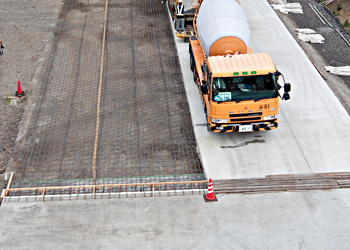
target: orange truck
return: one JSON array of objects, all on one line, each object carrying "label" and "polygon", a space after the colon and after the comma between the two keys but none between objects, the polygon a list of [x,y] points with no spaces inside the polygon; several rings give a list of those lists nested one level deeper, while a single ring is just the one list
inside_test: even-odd
[{"label": "orange truck", "polygon": [[[278,71],[269,55],[265,53],[254,54],[249,46],[250,32],[247,20],[244,11],[237,1],[231,0],[199,0],[194,19],[194,26],[197,36],[192,36],[189,42],[190,64],[194,80],[198,86],[207,120],[207,131],[220,133],[262,131],[276,129],[278,125],[278,109],[279,97],[284,100],[290,99],[289,91],[292,89],[290,83],[285,83],[283,75]],[[284,84],[284,93],[282,97],[279,92],[282,87],[277,81],[282,76]]]}]

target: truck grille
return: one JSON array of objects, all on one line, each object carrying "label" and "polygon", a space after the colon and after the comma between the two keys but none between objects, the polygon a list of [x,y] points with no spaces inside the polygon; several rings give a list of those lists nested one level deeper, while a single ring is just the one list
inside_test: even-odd
[{"label": "truck grille", "polygon": [[230,119],[231,122],[237,122],[248,121],[252,121],[259,120],[262,118],[260,117],[256,117],[254,118],[249,118],[235,119]]},{"label": "truck grille", "polygon": [[231,114],[228,116],[233,118],[236,117],[246,117],[257,116],[261,116],[262,114],[262,112],[258,112],[256,113],[251,113],[235,114]]},{"label": "truck grille", "polygon": [[262,112],[256,112],[258,113],[253,113],[235,114],[230,114],[229,117],[232,118],[240,118],[238,119],[230,119],[231,122],[239,122],[250,121],[261,120],[261,118]]}]

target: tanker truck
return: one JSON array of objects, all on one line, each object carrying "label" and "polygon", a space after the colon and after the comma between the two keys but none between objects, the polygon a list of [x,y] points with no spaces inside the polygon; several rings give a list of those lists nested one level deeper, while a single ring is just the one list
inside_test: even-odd
[{"label": "tanker truck", "polygon": [[[199,0],[197,6],[193,24],[197,35],[191,37],[189,42],[190,64],[194,80],[198,87],[206,116],[208,131],[218,133],[264,131],[276,129],[278,125],[278,107],[279,97],[283,100],[290,99],[289,91],[291,90],[291,85],[285,82],[283,76],[276,68],[268,53],[253,53],[249,45],[250,31],[244,10],[236,0]],[[284,87],[284,95],[280,95],[281,86],[278,81],[283,77]]]}]

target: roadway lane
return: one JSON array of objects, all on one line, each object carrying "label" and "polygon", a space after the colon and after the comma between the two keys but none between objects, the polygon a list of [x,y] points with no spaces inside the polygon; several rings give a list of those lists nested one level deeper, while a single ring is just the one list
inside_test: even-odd
[{"label": "roadway lane", "polygon": [[350,119],[346,111],[313,66],[303,51],[269,5],[266,0],[242,0],[242,4],[247,16],[251,31],[251,47],[255,53],[265,52],[269,53],[278,69],[284,74],[286,80],[292,84],[291,101],[280,101],[279,128],[273,131],[263,132],[224,134],[207,133],[205,125],[205,117],[196,86],[193,82],[189,64],[188,44],[176,38],[176,42],[188,99],[192,116],[192,120],[197,141],[198,149],[206,176],[215,179],[249,178],[277,174],[320,173],[325,172],[344,172],[349,170],[350,155],[347,151],[350,146]]}]

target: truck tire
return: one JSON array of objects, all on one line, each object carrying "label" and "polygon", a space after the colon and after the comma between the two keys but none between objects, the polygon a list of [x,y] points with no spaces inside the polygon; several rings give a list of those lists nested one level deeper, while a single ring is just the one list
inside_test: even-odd
[{"label": "truck tire", "polygon": [[193,70],[193,79],[195,83],[196,85],[197,83],[197,75],[196,70]]},{"label": "truck tire", "polygon": [[[206,116],[207,124],[206,123],[207,130],[208,132],[212,132],[209,122],[209,117],[207,113],[208,112],[205,112]],[[206,107],[205,108],[206,110]]]},{"label": "truck tire", "polygon": [[193,55],[191,52],[190,55],[190,66],[192,73],[194,70],[194,66],[195,68]]},{"label": "truck tire", "polygon": [[211,128],[209,123],[207,121],[207,130],[208,132],[212,132]]}]

